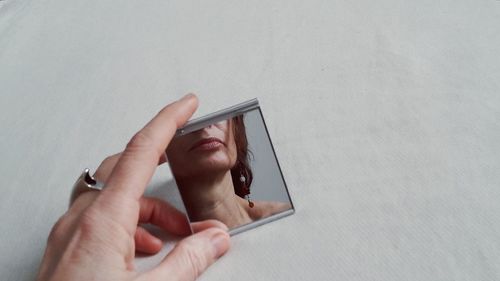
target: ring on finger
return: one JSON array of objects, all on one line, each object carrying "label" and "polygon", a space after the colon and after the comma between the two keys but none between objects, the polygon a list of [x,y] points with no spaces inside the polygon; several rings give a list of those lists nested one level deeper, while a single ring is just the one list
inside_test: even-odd
[{"label": "ring on finger", "polygon": [[104,187],[104,183],[98,181],[93,177],[90,175],[90,171],[87,167],[77,179],[74,184],[71,193],[69,205],[71,206],[74,201],[82,194],[89,191],[99,191],[103,189]]}]

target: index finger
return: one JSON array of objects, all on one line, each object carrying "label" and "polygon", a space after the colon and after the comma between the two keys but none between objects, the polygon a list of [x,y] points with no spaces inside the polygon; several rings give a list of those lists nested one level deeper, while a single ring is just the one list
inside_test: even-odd
[{"label": "index finger", "polygon": [[108,200],[112,200],[115,198],[124,198],[139,200],[142,195],[156,168],[159,160],[178,128],[185,124],[195,111],[198,105],[198,101],[196,96],[192,94],[188,94],[181,99],[165,107],[142,129],[134,135],[127,145],[110,175],[106,187],[102,192],[102,196],[121,194],[118,196],[109,196]]}]

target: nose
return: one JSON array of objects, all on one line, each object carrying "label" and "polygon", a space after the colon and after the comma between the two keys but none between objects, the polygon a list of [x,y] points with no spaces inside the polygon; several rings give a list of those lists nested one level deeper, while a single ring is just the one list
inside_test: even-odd
[{"label": "nose", "polygon": [[213,126],[215,125],[212,124],[210,125],[209,125],[200,130],[200,132],[210,133],[208,132],[211,131]]}]

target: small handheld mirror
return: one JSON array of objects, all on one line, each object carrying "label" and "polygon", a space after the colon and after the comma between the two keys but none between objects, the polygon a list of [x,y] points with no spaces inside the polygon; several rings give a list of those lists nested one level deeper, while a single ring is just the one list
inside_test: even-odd
[{"label": "small handheld mirror", "polygon": [[231,236],[238,233],[292,214],[294,209],[257,100],[251,100],[188,122],[183,128],[178,129],[166,151],[168,162],[184,204],[190,222],[214,219],[221,221],[229,227]]}]

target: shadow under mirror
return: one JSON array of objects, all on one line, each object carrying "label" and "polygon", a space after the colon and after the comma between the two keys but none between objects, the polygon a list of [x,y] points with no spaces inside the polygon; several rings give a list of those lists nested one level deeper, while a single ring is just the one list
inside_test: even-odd
[{"label": "shadow under mirror", "polygon": [[187,212],[189,218],[191,222],[213,219],[219,220],[228,226],[232,235],[248,229],[293,213],[293,206],[291,201],[259,108],[258,107],[244,113],[221,120],[215,116],[208,119],[216,121],[196,130],[174,137],[166,151],[168,161]]}]

